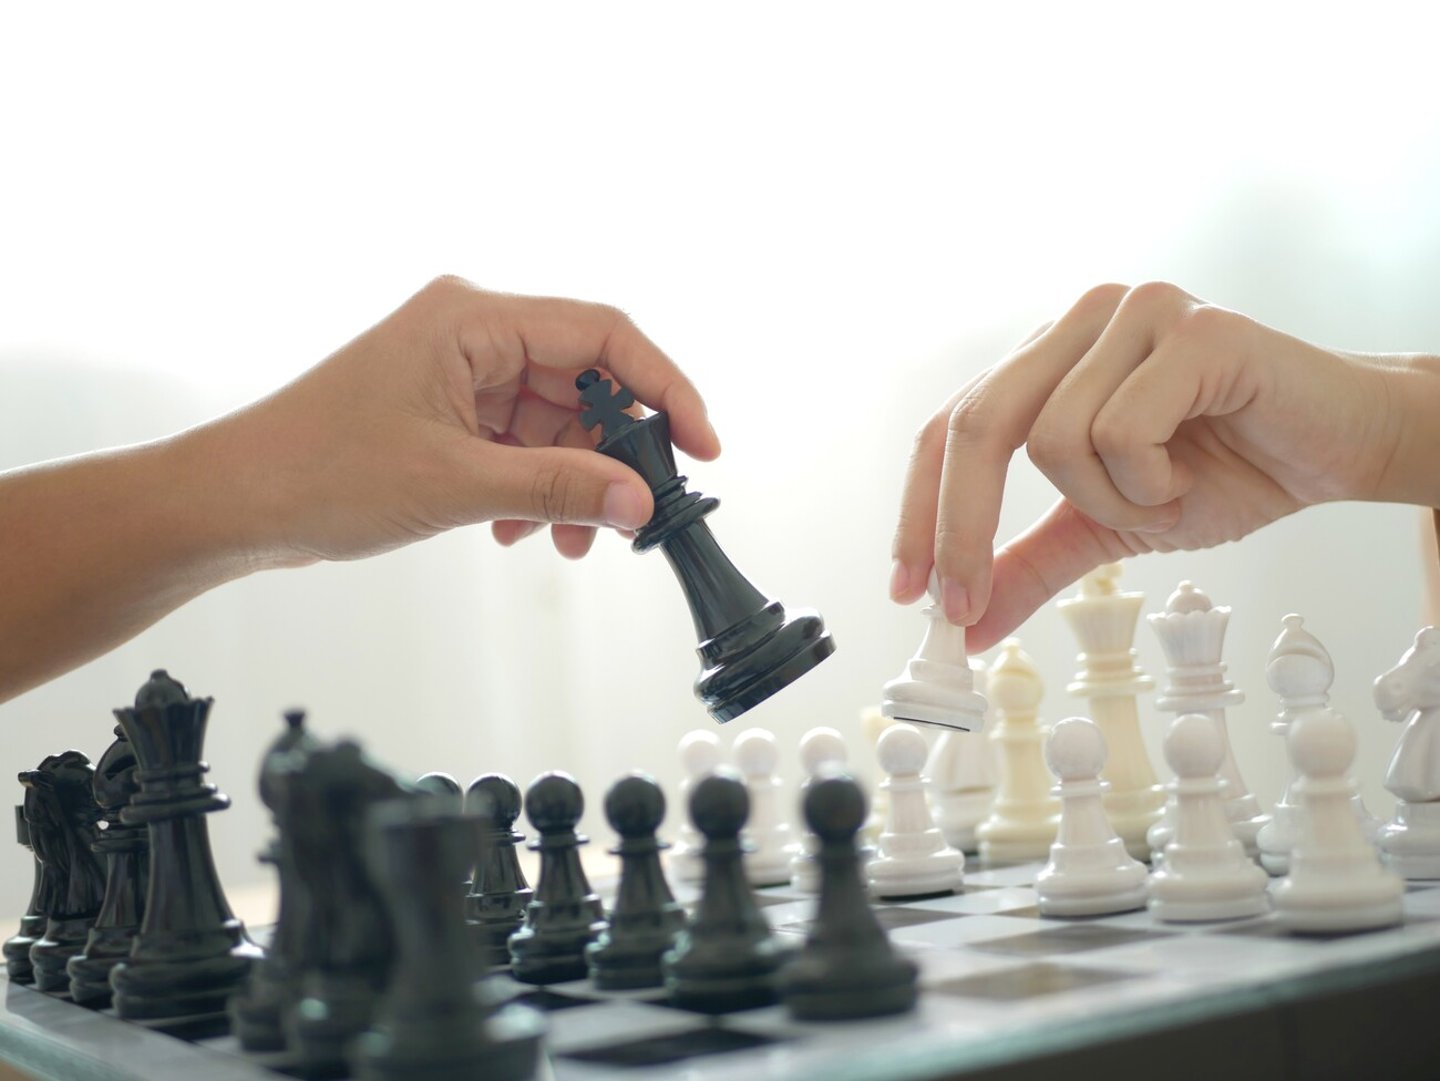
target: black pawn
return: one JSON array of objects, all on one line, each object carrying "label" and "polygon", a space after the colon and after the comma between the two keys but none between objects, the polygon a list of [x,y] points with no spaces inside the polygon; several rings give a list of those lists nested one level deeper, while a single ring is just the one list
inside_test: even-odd
[{"label": "black pawn", "polygon": [[485,982],[475,982],[480,965],[475,944],[465,925],[463,900],[453,885],[468,865],[478,839],[480,823],[440,801],[407,799],[383,803],[371,811],[368,848],[370,870],[387,903],[395,938],[394,967],[370,1029],[358,1039],[354,1061],[360,1081],[466,1081],[481,1077],[495,1081],[517,1081],[535,1076],[545,1022],[539,1012],[517,1003],[501,1008]]},{"label": "black pawn", "polygon": [[40,908],[42,865],[34,853],[24,815],[23,804],[15,806],[17,840],[30,854],[33,872],[31,897],[17,933],[4,942],[3,951],[8,979],[16,983],[32,983],[34,978],[29,955],[30,947],[44,934],[45,918]]},{"label": "black pawn", "polygon": [[699,906],[688,929],[681,932],[673,949],[664,956],[665,986],[674,1005],[706,1013],[723,1013],[768,1005],[778,1001],[778,971],[789,955],[777,941],[760,911],[745,874],[740,832],[749,814],[749,795],[742,780],[720,772],[702,779],[691,792],[690,812],[693,823],[705,839],[703,850],[704,876]]},{"label": "black pawn", "polygon": [[299,963],[310,900],[297,871],[292,826],[288,819],[286,789],[308,754],[318,748],[320,742],[304,727],[305,713],[299,709],[284,713],[285,728],[262,757],[258,788],[262,803],[270,810],[277,835],[258,857],[260,862],[274,865],[278,881],[278,912],[265,956],[255,965],[245,986],[229,1003],[232,1028],[243,1049],[254,1052],[281,1052],[285,1049],[284,1016],[299,996]]},{"label": "black pawn", "polygon": [[607,793],[604,808],[607,819],[622,840],[611,852],[621,857],[621,874],[617,898],[607,927],[587,950],[591,978],[599,989],[615,990],[662,986],[661,956],[670,949],[685,923],[684,909],[675,901],[663,874],[659,854],[667,846],[657,840],[656,832],[665,815],[665,797],[658,783],[646,774],[635,773],[618,780]]},{"label": "black pawn", "polygon": [[522,808],[520,789],[509,777],[499,774],[485,774],[471,783],[465,798],[466,811],[482,821],[471,886],[465,905],[466,920],[480,950],[482,963],[487,967],[508,967],[510,963],[509,939],[521,926],[533,894],[518,860],[516,845],[524,840],[524,835],[513,828]]},{"label": "black pawn", "polygon": [[96,765],[92,788],[105,826],[93,844],[93,851],[104,860],[106,877],[102,904],[82,954],[72,958],[67,965],[71,995],[77,1003],[100,1008],[110,1004],[112,993],[109,977],[114,966],[127,957],[143,917],[149,870],[147,830],[143,826],[123,824],[120,815],[139,787],[135,777],[138,762],[122,728],[115,727],[116,739]]},{"label": "black pawn", "polygon": [[463,806],[463,790],[457,781],[450,775],[442,772],[431,772],[420,776],[414,784],[419,793],[437,797],[446,801],[445,807],[458,812]]},{"label": "black pawn", "polygon": [[525,798],[525,814],[540,836],[530,846],[540,851],[540,872],[534,898],[527,907],[524,925],[508,940],[514,979],[541,985],[585,978],[587,971],[585,950],[604,927],[604,913],[600,900],[591,889],[579,859],[578,846],[588,840],[574,831],[583,813],[583,794],[574,779],[561,771],[543,774],[530,785]]},{"label": "black pawn", "polygon": [[243,925],[233,914],[220,884],[210,845],[206,815],[229,807],[229,798],[202,780],[209,767],[202,759],[205,730],[213,699],[194,699],[163,670],[156,670],[138,692],[133,707],[114,711],[136,755],[140,788],[120,814],[124,825],[143,825],[149,830],[150,870],[144,917],[128,957],[110,972],[116,1012],[123,1019],[198,1036],[228,1030],[227,999],[242,986],[260,952],[246,937]]},{"label": "black pawn", "polygon": [[104,877],[93,851],[100,811],[93,794],[94,769],[85,754],[70,750],[46,757],[35,770],[20,772],[19,779],[26,788],[24,811],[31,843],[42,865],[39,908],[46,918],[44,934],[31,945],[29,953],[36,988],[48,992],[69,992],[70,980],[66,967],[70,959],[82,953],[90,930],[99,912],[104,894]]},{"label": "black pawn", "polygon": [[634,399],[624,388],[612,395],[612,383],[590,369],[575,380],[586,409],[580,420],[588,430],[600,425],[603,435],[595,449],[630,466],[646,480],[655,496],[652,519],[637,531],[632,547],[638,553],[660,546],[682,586],[695,628],[702,667],[694,691],[718,723],[732,720],[794,681],[834,652],[835,645],[818,612],[799,609],[788,615],[779,601],[769,599],[741,574],[719,545],[703,519],[719,506],[719,500],[685,490],[686,477],[677,475],[667,413],[658,412],[638,420],[621,410]]},{"label": "black pawn", "polygon": [[829,776],[810,781],[802,803],[806,824],[819,841],[820,889],[817,911],[802,951],[781,975],[781,995],[791,1013],[800,1020],[827,1021],[882,1016],[912,1010],[917,998],[917,965],[894,950],[871,908],[861,876],[856,836],[868,813],[864,795],[855,781],[846,776]]}]

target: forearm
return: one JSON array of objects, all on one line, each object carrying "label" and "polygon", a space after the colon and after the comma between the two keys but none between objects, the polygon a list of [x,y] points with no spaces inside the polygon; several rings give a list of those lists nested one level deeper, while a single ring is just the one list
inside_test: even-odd
[{"label": "forearm", "polygon": [[265,564],[244,517],[244,509],[209,429],[198,429],[159,442],[91,454],[0,474],[0,701],[7,700],[120,644],[195,596]]}]

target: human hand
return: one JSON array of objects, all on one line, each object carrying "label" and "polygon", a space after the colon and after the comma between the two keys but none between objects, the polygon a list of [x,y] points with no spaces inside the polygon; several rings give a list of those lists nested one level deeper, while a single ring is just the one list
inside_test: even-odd
[{"label": "human hand", "polygon": [[[1161,283],[1100,286],[954,395],[920,430],[910,460],[893,552],[892,598],[907,604],[923,593],[933,564],[941,583],[941,604],[949,621],[968,626],[968,648],[978,653],[1003,638],[1060,589],[1102,563],[1143,552],[1203,548],[1234,540],[1306,505],[1337,499],[1382,499],[1434,504],[1439,369],[1436,358],[1363,356],[1319,349]],[[1008,463],[1022,445],[1062,497],[1036,524],[992,554]]]},{"label": "human hand", "polygon": [[507,545],[551,522],[556,549],[573,559],[588,551],[598,524],[634,530],[653,514],[652,494],[644,481],[624,464],[594,451],[595,438],[580,425],[575,376],[591,366],[608,371],[642,403],[669,413],[672,437],[681,451],[708,461],[720,452],[700,396],[681,371],[616,308],[570,300],[516,296],[483,291],[451,277],[432,282],[384,320],[270,397],[184,436],[199,444],[194,450],[228,465],[221,472],[243,506],[256,509],[247,525],[262,562],[291,565],[318,559],[356,559],[467,524],[490,520],[495,538]]}]

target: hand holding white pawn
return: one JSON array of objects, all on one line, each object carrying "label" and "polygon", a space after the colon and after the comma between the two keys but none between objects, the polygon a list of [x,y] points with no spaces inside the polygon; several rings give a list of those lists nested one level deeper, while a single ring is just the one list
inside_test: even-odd
[{"label": "hand holding white pawn", "polygon": [[877,748],[878,763],[888,776],[881,786],[890,794],[886,825],[879,838],[878,855],[869,863],[868,874],[871,893],[880,898],[901,898],[953,892],[963,884],[964,855],[947,845],[932,819],[921,774],[928,752],[924,737],[911,725],[897,724],[883,732]]},{"label": "hand holding white pawn", "polygon": [[[841,734],[833,728],[817,727],[804,734],[799,745],[799,757],[806,780],[802,786],[801,801],[806,786],[815,778],[835,769],[844,769],[848,756],[847,747]],[[790,860],[791,888],[808,893],[818,893],[820,885],[820,871],[816,857],[820,847],[819,839],[807,829],[801,836],[801,850]]]},{"label": "hand holding white pawn", "polygon": [[1226,739],[1216,719],[1199,713],[1181,715],[1169,726],[1164,743],[1164,755],[1174,774],[1174,833],[1165,848],[1163,866],[1150,876],[1150,908],[1158,919],[1169,922],[1199,922],[1235,919],[1264,914],[1269,908],[1266,873],[1246,856],[1244,845],[1236,838],[1227,815],[1219,774],[1226,757]]},{"label": "hand holding white pawn", "polygon": [[1089,718],[1071,717],[1054,724],[1045,746],[1045,761],[1059,782],[1055,790],[1061,804],[1059,831],[1048,862],[1037,878],[1036,884],[1040,913],[1049,916],[1085,916],[1124,912],[1146,907],[1148,868],[1130,855],[1109,820],[1103,802],[1104,783],[1099,778],[1106,764],[1107,748],[1104,733]]},{"label": "hand holding white pawn", "polygon": [[[677,806],[688,809],[690,792],[699,781],[715,772],[721,761],[720,743],[716,734],[709,730],[693,730],[681,738],[677,750],[684,774],[677,788]],[[677,837],[669,853],[669,862],[672,876],[678,881],[693,884],[703,881],[704,864],[700,854],[704,846],[704,839],[690,820],[688,813],[683,813],[677,833]]]},{"label": "hand holding white pawn", "polygon": [[779,752],[776,737],[768,730],[756,728],[742,732],[733,745],[734,760],[749,792],[751,812],[741,836],[750,846],[743,856],[747,881],[753,886],[785,885],[790,879],[790,861],[796,850],[790,824],[784,818],[780,804],[781,781],[776,774],[779,761]]},{"label": "hand holding white pawn", "polygon": [[1290,855],[1290,873],[1276,888],[1274,897],[1278,916],[1287,929],[1301,933],[1350,932],[1391,926],[1401,922],[1404,882],[1383,867],[1353,811],[1354,786],[1347,775],[1357,749],[1353,729],[1343,716],[1329,708],[1304,712],[1291,722],[1286,747],[1299,778],[1291,787],[1299,802],[1298,834]]}]

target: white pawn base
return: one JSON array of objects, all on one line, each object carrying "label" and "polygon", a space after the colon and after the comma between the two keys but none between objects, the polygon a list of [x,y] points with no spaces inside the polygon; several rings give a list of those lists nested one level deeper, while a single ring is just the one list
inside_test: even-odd
[{"label": "white pawn base", "polygon": [[1153,915],[1162,922],[1217,922],[1248,918],[1265,914],[1270,910],[1268,894],[1264,892],[1237,895],[1209,884],[1203,889],[1174,889],[1174,882],[1161,887],[1152,880],[1150,893],[1149,908]]},{"label": "white pawn base", "polygon": [[870,861],[867,870],[871,896],[882,899],[900,899],[957,892],[963,883],[964,855],[952,849],[942,849],[929,855],[906,856],[878,856]]},{"label": "white pawn base", "polygon": [[1440,802],[1411,803],[1397,801],[1395,817],[1380,828],[1377,841],[1384,863],[1395,873],[1406,880],[1421,880],[1440,879]]},{"label": "white pawn base", "polygon": [[1292,878],[1277,885],[1274,898],[1278,920],[1288,930],[1300,933],[1336,933],[1364,931],[1399,925],[1403,918],[1402,908],[1403,882],[1391,876],[1375,874],[1354,882],[1343,878],[1322,888],[1307,886],[1299,889]]},{"label": "white pawn base", "polygon": [[1036,883],[1039,911],[1046,916],[1072,917],[1104,915],[1146,908],[1148,873],[1142,864],[1134,862],[1122,840],[1117,838],[1106,843],[1103,848],[1078,859],[1069,854],[1061,865],[1053,858],[1039,874]]}]

